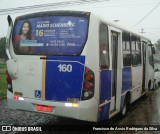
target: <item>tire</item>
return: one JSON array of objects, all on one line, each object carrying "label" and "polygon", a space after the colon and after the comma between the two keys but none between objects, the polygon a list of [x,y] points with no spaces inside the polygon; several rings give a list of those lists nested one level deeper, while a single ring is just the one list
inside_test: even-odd
[{"label": "tire", "polygon": [[153,90],[154,90],[158,87],[158,83],[156,84],[155,85],[155,81],[154,79],[153,86]]},{"label": "tire", "polygon": [[121,112],[120,113],[122,117],[125,117],[127,115],[128,109],[127,99],[125,98],[122,108]]},{"label": "tire", "polygon": [[151,91],[151,81],[149,81],[148,86],[148,90]]}]

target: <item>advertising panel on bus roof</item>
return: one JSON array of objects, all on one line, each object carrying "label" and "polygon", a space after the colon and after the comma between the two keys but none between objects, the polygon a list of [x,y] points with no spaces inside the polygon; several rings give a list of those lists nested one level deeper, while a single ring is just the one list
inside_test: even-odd
[{"label": "advertising panel on bus roof", "polygon": [[88,33],[88,25],[89,21],[88,19],[84,17],[74,16],[46,16],[48,17],[44,17],[30,18],[26,20],[19,20],[15,23],[12,36],[12,40],[15,53],[18,54],[22,54],[26,55],[30,54],[35,55],[79,55],[82,51],[86,42]]}]

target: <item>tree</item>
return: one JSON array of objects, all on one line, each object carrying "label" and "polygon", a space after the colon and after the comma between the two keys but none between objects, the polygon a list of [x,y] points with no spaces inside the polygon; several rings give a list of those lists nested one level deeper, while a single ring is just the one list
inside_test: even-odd
[{"label": "tree", "polygon": [[158,51],[160,51],[160,39],[157,39],[159,40],[155,43],[155,47],[156,46]]},{"label": "tree", "polygon": [[7,38],[4,37],[0,38],[0,58],[5,59],[7,59],[7,54],[6,56],[5,47],[6,39]]}]

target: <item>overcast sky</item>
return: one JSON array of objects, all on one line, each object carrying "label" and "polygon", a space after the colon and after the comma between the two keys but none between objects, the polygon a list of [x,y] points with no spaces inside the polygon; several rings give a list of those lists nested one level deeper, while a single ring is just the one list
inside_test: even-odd
[{"label": "overcast sky", "polygon": [[[28,13],[41,11],[44,10],[56,10],[63,9],[68,10],[66,9],[73,10],[81,10],[94,12],[96,14],[101,16],[107,20],[111,21],[116,20],[120,20],[117,23],[138,33],[141,32],[141,29],[144,29],[144,35],[148,37],[152,40],[152,43],[155,43],[159,38],[160,40],[160,0],[107,0],[100,0],[104,2],[100,2],[90,3],[78,5],[70,5],[62,6],[60,5],[55,7],[51,7],[43,9],[28,10],[26,11],[21,10],[20,13],[8,13],[4,15],[0,15],[0,37],[2,37],[6,36],[8,26],[7,19],[7,15],[10,14],[13,19],[14,20],[16,16],[17,16]],[[20,7],[25,7],[23,8],[24,10],[26,6],[38,5],[42,4],[42,5],[50,3],[73,1],[81,1],[79,0],[0,0],[0,10],[2,9],[6,9]],[[91,0],[80,0],[83,1],[93,1]],[[136,24],[140,21],[142,21],[138,24]]]}]

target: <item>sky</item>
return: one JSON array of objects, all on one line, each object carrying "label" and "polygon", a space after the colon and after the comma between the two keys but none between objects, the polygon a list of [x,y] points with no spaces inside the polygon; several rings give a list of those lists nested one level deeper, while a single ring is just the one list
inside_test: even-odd
[{"label": "sky", "polygon": [[[5,37],[7,33],[8,25],[7,21],[7,17],[9,14],[12,18],[14,20],[17,16],[45,10],[53,11],[54,10],[72,10],[89,11],[102,17],[105,19],[115,23],[114,20],[118,20],[116,23],[128,29],[138,33],[142,32],[142,28],[143,30],[143,35],[151,39],[152,43],[158,42],[157,41],[160,37],[160,0],[4,0],[0,0],[0,37]],[[39,5],[49,4],[50,3],[58,3],[57,6],[43,8],[25,10],[27,5],[28,6]],[[17,13],[15,12],[9,12],[5,14],[2,14],[2,9],[18,8],[16,7],[18,7],[24,7],[22,8],[24,9]],[[71,2],[76,1],[80,2],[81,1],[82,4],[75,5],[63,5],[62,1],[63,2]],[[93,2],[88,2],[91,1]]]}]

